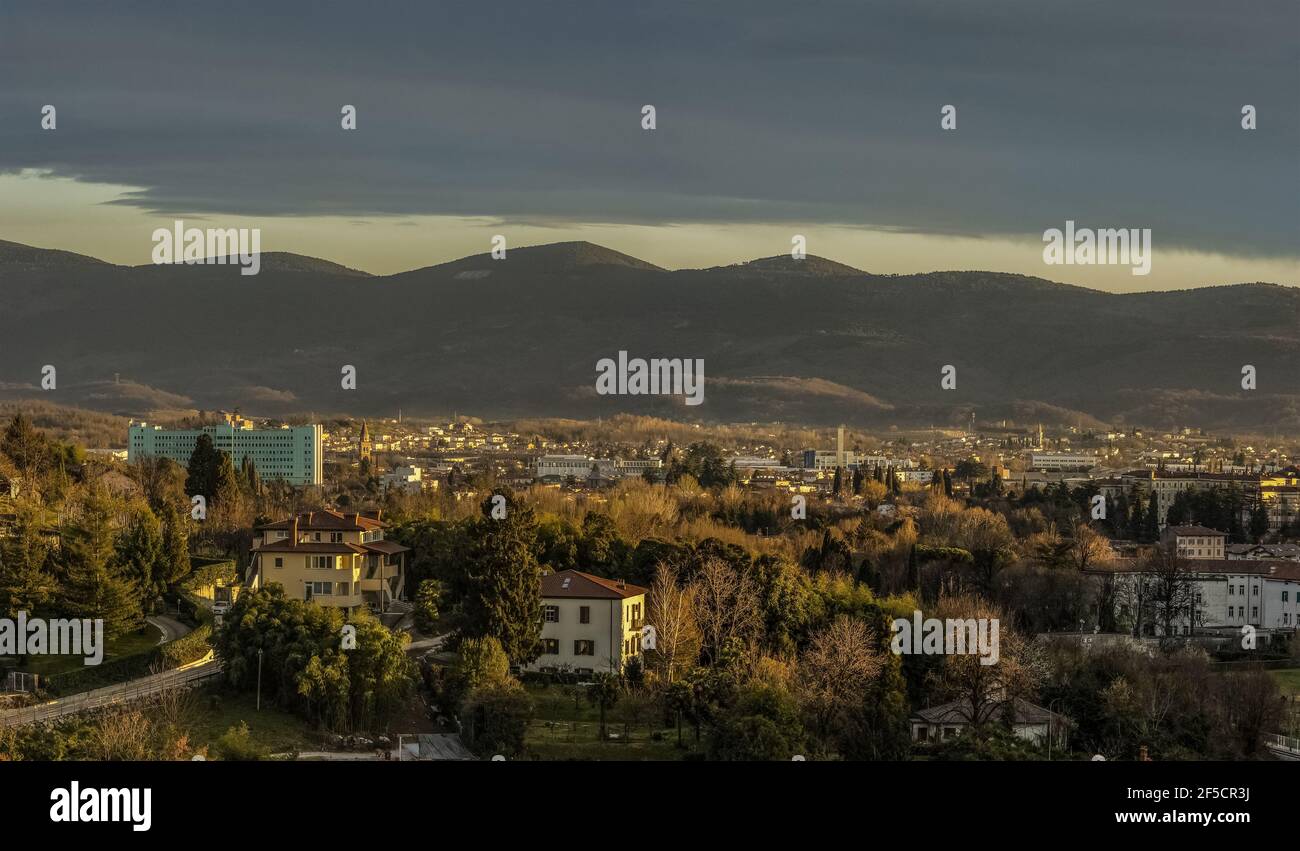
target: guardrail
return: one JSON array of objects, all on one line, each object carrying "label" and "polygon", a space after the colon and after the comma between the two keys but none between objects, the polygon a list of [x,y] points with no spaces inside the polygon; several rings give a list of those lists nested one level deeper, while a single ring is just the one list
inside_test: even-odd
[{"label": "guardrail", "polygon": [[1286,751],[1293,754],[1300,755],[1300,738],[1276,734],[1264,734],[1263,738],[1266,746],[1276,749]]},{"label": "guardrail", "polygon": [[210,653],[204,658],[172,670],[154,674],[116,685],[108,686],[23,708],[0,712],[0,727],[27,724],[54,719],[86,711],[128,703],[155,695],[170,688],[190,685],[221,675],[223,664]]}]

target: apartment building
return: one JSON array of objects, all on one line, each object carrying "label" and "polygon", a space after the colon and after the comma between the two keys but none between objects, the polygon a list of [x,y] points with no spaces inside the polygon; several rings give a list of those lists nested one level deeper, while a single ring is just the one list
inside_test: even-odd
[{"label": "apartment building", "polygon": [[571,478],[581,481],[593,476],[593,467],[596,475],[602,478],[612,478],[614,474],[614,463],[612,459],[595,459],[586,455],[543,455],[534,460],[534,477],[541,481],[561,481]]},{"label": "apartment building", "polygon": [[1173,544],[1178,556],[1189,559],[1205,559],[1224,560],[1227,534],[1205,526],[1170,526],[1165,528],[1160,536],[1164,544]]},{"label": "apartment building", "polygon": [[660,458],[611,459],[572,454],[568,455],[551,454],[539,456],[534,460],[533,467],[534,479],[547,482],[561,482],[571,478],[584,482],[591,478],[607,479],[639,477],[649,470],[660,471],[664,465]]},{"label": "apartment building", "polygon": [[[1238,629],[1247,625],[1263,630],[1294,630],[1300,623],[1300,562],[1272,560],[1222,560],[1201,558],[1186,560],[1186,613],[1181,612],[1172,621],[1175,634],[1188,635],[1198,630]],[[1126,629],[1140,625],[1141,634],[1160,636],[1163,627],[1158,616],[1159,581],[1136,559],[1116,559],[1111,564],[1087,572],[1097,577],[1112,576],[1118,590],[1114,596],[1117,618]]]},{"label": "apartment building", "polygon": [[641,656],[641,629],[644,624],[647,589],[618,580],[605,579],[573,569],[543,575],[541,585],[542,607],[542,654],[528,669],[550,672],[568,670],[581,675],[621,671],[630,659]]},{"label": "apartment building", "polygon": [[[424,471],[420,466],[396,466],[391,472],[383,474],[380,478],[381,487],[386,490],[393,490],[411,494],[421,493],[425,487]],[[435,490],[437,487],[437,480],[426,480]]]},{"label": "apartment building", "polygon": [[290,598],[350,609],[363,605],[382,610],[403,595],[407,547],[384,539],[385,524],[380,519],[380,512],[352,513],[324,510],[299,513],[288,519],[256,527],[251,555],[251,569],[255,585],[280,584]]},{"label": "apartment building", "polygon": [[1089,470],[1099,465],[1096,456],[1070,453],[1042,452],[1035,452],[1030,454],[1030,469],[1038,471],[1068,471]]},{"label": "apartment building", "polygon": [[1242,495],[1243,513],[1241,521],[1244,528],[1249,522],[1249,511],[1260,495],[1260,477],[1256,475],[1242,475],[1222,473],[1177,473],[1161,470],[1136,470],[1122,474],[1120,478],[1124,492],[1129,492],[1135,489],[1143,500],[1148,500],[1153,492],[1157,495],[1159,526],[1164,527],[1168,511],[1178,494],[1185,491],[1199,489],[1217,489],[1228,490],[1234,488]]},{"label": "apartment building", "polygon": [[1270,530],[1276,532],[1286,526],[1300,526],[1300,470],[1293,466],[1262,475],[1259,480],[1259,497],[1264,503],[1268,511]]},{"label": "apartment building", "polygon": [[194,429],[167,429],[141,421],[130,423],[128,438],[128,462],[133,463],[143,456],[166,457],[183,466],[189,463],[200,435],[208,434],[216,449],[229,454],[237,469],[245,457],[251,459],[260,477],[266,480],[279,479],[294,485],[319,485],[323,481],[322,458],[322,426],[318,424],[296,427],[257,428],[251,421],[230,415],[225,423]]}]

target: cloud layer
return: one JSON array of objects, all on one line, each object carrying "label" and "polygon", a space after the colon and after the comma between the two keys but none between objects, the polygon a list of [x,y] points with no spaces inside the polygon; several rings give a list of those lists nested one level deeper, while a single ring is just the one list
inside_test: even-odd
[{"label": "cloud layer", "polygon": [[[968,236],[1031,236],[1070,219],[1095,226],[1152,227],[1158,245],[1247,256],[1295,258],[1300,252],[1300,124],[1296,105],[1300,7],[1291,2],[1097,0],[1086,4],[1019,0],[981,9],[959,2],[711,2],[705,3],[511,2],[486,4],[228,3],[203,8],[170,4],[5,4],[0,23],[0,172],[39,168],[86,181],[144,187],[116,202],[167,215],[487,216],[520,223],[809,223]],[[1246,102],[1258,107],[1259,130],[1242,131],[1239,111]],[[58,131],[39,130],[40,107],[58,106]],[[942,105],[957,106],[958,130],[938,130]],[[338,127],[343,104],[357,105],[358,131]],[[657,106],[658,130],[641,130],[641,105]]]}]

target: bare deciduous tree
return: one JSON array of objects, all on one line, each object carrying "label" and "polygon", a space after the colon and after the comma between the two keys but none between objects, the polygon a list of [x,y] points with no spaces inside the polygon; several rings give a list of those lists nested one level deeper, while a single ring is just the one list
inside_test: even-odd
[{"label": "bare deciduous tree", "polygon": [[940,692],[962,703],[963,714],[973,727],[979,727],[996,717],[998,711],[1009,701],[1030,696],[1046,672],[1046,662],[1040,648],[1010,627],[1011,622],[998,607],[973,594],[956,593],[943,595],[939,600],[934,615],[942,620],[981,620],[998,622],[997,661],[993,664],[984,664],[984,658],[977,653],[950,653],[944,656],[943,667],[935,674]]},{"label": "bare deciduous tree", "polygon": [[1143,560],[1143,574],[1139,581],[1147,584],[1145,595],[1157,621],[1161,625],[1165,638],[1176,634],[1176,620],[1188,616],[1188,623],[1194,628],[1196,624],[1194,575],[1187,560],[1178,554],[1175,545],[1171,542],[1163,546],[1154,547],[1147,552]]},{"label": "bare deciduous tree", "polygon": [[655,628],[655,648],[646,657],[649,666],[663,677],[665,682],[672,683],[679,672],[697,663],[700,647],[700,632],[695,613],[694,587],[682,587],[678,581],[678,571],[672,564],[660,563],[649,591],[648,622]]},{"label": "bare deciduous tree", "polygon": [[716,661],[720,652],[734,639],[747,647],[761,626],[759,589],[753,577],[747,573],[738,571],[719,558],[708,558],[701,565],[691,586],[696,619],[699,626],[705,652],[712,661]]},{"label": "bare deciduous tree", "polygon": [[1107,539],[1087,524],[1080,523],[1075,526],[1069,549],[1069,553],[1074,567],[1081,571],[1092,568],[1111,559],[1112,551]]},{"label": "bare deciduous tree", "polygon": [[842,615],[829,625],[813,634],[808,647],[799,660],[799,694],[802,702],[813,718],[817,734],[824,740],[838,721],[861,705],[872,681],[878,676],[884,665],[884,656],[876,650],[870,627],[860,619]]}]

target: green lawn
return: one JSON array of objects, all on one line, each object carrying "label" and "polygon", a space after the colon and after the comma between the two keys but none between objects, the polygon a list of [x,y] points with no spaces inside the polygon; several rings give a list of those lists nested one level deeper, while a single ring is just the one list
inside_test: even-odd
[{"label": "green lawn", "polygon": [[260,712],[256,707],[256,694],[232,693],[212,689],[199,691],[195,696],[195,712],[188,726],[196,746],[208,745],[210,749],[220,737],[232,727],[237,727],[241,721],[248,724],[251,739],[270,753],[284,753],[297,748],[301,750],[319,750],[325,736],[299,717],[270,706],[264,701]]},{"label": "green lawn", "polygon": [[[142,631],[128,633],[106,643],[104,657],[104,662],[130,655],[147,652],[156,646],[162,635],[156,627],[147,624]],[[45,676],[57,674],[86,667],[83,655],[29,655],[20,670]]]},{"label": "green lawn", "polygon": [[1291,668],[1287,669],[1278,669],[1270,671],[1271,674],[1277,682],[1280,690],[1284,695],[1289,696],[1300,694],[1300,668]]},{"label": "green lawn", "polygon": [[626,707],[617,705],[607,711],[607,731],[612,738],[600,740],[600,709],[588,701],[583,693],[570,687],[552,685],[546,688],[531,685],[526,687],[535,702],[536,714],[526,733],[525,742],[528,753],[533,758],[544,760],[641,761],[678,761],[697,748],[689,724],[683,728],[683,748],[678,749],[676,728],[664,726],[657,712],[647,712],[634,723],[622,715]]}]

